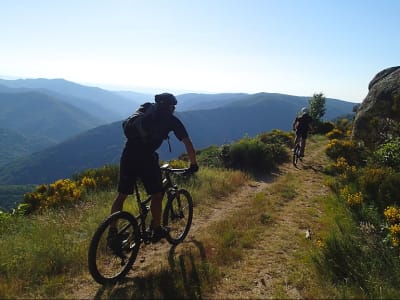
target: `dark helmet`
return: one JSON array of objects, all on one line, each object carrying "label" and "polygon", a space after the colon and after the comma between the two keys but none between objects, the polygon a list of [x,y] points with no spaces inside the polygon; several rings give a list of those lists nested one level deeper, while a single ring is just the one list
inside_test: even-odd
[{"label": "dark helmet", "polygon": [[177,103],[177,101],[176,97],[172,94],[168,93],[161,93],[163,94],[159,94],[155,95],[155,102],[159,104],[174,105],[178,104]]}]

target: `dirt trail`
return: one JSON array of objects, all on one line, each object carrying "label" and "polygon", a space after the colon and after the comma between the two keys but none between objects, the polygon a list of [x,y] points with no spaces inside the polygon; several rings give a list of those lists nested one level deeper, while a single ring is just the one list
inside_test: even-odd
[{"label": "dirt trail", "polygon": [[[296,168],[290,163],[282,165],[276,174],[265,180],[253,181],[243,187],[236,193],[214,203],[211,211],[204,215],[195,214],[191,230],[187,238],[189,242],[195,240],[196,236],[215,222],[219,221],[244,207],[249,205],[255,194],[263,192],[268,193],[268,188],[283,176],[290,174],[300,177],[301,183],[296,189],[297,195],[294,199],[281,205],[274,213],[274,224],[266,229],[265,233],[255,249],[247,249],[243,259],[233,266],[219,285],[215,287],[213,292],[202,296],[206,299],[226,299],[227,295],[231,298],[243,299],[266,298],[274,298],[278,294],[282,298],[302,298],[300,292],[291,286],[289,280],[290,260],[296,251],[292,239],[301,236],[304,240],[305,232],[309,227],[312,231],[316,229],[314,224],[319,215],[319,203],[309,199],[328,193],[327,189],[322,185],[322,175],[319,171],[322,167],[324,155],[321,155],[322,149],[312,153]],[[158,265],[165,265],[171,246],[164,241],[158,244],[142,246],[132,272],[128,273],[128,278],[144,275]],[[101,288],[89,275],[85,279],[79,278],[74,284],[76,292],[67,298],[94,299]]]},{"label": "dirt trail", "polygon": [[[281,176],[290,175],[298,176],[299,184],[296,188],[297,196],[290,201],[282,203],[274,213],[274,221],[273,226],[267,227],[260,241],[254,249],[245,250],[244,259],[231,268],[232,271],[227,274],[221,284],[216,287],[212,293],[203,296],[204,298],[225,299],[227,294],[230,299],[252,299],[267,298],[302,299],[301,291],[293,287],[290,281],[290,276],[292,271],[291,260],[300,246],[294,239],[306,241],[306,231],[311,232],[310,242],[316,238],[313,233],[318,231],[318,219],[321,215],[320,202],[315,199],[328,193],[328,189],[322,184],[324,178],[321,172],[325,156],[321,155],[322,149],[318,149],[318,151],[311,154],[304,162],[299,164],[299,169],[294,168],[291,164],[285,164],[280,169]],[[269,185],[274,183],[260,183],[261,187],[265,188]]]}]

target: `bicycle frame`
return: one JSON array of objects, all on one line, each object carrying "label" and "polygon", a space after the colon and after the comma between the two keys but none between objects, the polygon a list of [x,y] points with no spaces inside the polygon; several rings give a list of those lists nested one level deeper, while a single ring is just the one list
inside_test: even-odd
[{"label": "bicycle frame", "polygon": [[[141,201],[140,193],[138,188],[137,181],[135,181],[134,186],[136,199],[139,210],[139,215],[136,216],[141,234],[145,241],[144,233],[146,233],[146,222],[147,216],[150,210],[150,206],[149,204],[151,201],[151,196],[148,196],[145,200]],[[172,182],[170,175],[170,173],[182,173],[187,169],[170,169],[168,164],[164,164],[164,165],[160,167],[163,174],[163,184],[162,199],[164,199],[165,194],[168,190],[173,189],[177,189],[177,185]],[[167,194],[168,198],[169,196],[168,192]]]}]

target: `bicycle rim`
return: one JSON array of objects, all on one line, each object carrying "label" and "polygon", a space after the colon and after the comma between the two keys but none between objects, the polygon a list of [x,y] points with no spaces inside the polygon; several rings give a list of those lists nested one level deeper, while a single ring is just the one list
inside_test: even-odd
[{"label": "bicycle rim", "polygon": [[177,244],[183,241],[189,232],[192,221],[193,215],[193,202],[191,197],[188,191],[181,189],[174,194],[171,198],[170,196],[165,208],[163,221],[164,223],[163,225],[168,228],[168,233],[166,237],[168,241],[172,244]]},{"label": "bicycle rim", "polygon": [[[103,221],[95,233],[91,242],[88,255],[88,262],[89,270],[93,278],[100,284],[112,284],[124,277],[128,273],[136,258],[140,245],[140,237],[139,230],[136,219],[130,214],[126,212],[116,212]],[[114,224],[118,231],[118,236],[122,237],[120,243],[117,243],[121,246],[116,248],[110,246],[107,240],[109,230],[111,224]]]}]

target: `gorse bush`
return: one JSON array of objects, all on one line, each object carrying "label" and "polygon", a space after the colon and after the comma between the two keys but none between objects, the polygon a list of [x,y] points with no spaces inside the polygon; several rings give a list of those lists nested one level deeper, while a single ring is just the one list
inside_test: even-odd
[{"label": "gorse bush", "polygon": [[32,192],[24,195],[24,202],[30,205],[30,210],[33,211],[39,209],[44,209],[53,208],[58,206],[72,203],[80,199],[83,192],[83,187],[76,182],[69,179],[60,179],[53,183],[48,185],[43,184],[36,187],[36,189]]},{"label": "gorse bush", "polygon": [[233,144],[224,146],[221,152],[221,156],[224,163],[225,167],[249,171],[249,172],[257,174],[268,172],[272,170],[277,164],[288,159],[288,152],[284,145],[280,144],[264,144],[259,137],[253,138],[246,137]]},{"label": "gorse bush", "polygon": [[72,175],[73,179],[60,179],[50,184],[42,184],[35,187],[34,191],[24,194],[24,199],[14,212],[14,214],[27,214],[37,210],[40,210],[70,205],[82,200],[87,192],[108,190],[116,186],[118,180],[119,166],[112,166],[108,165],[97,169],[89,169],[77,174]]},{"label": "gorse bush", "polygon": [[224,166],[222,161],[221,154],[222,148],[217,146],[210,146],[210,147],[203,149],[197,151],[197,160],[199,165],[203,166],[219,168]]},{"label": "gorse bush", "polygon": [[376,151],[374,153],[374,158],[380,165],[391,167],[400,170],[400,138],[396,138],[392,140],[379,146],[378,147]]},{"label": "gorse bush", "polygon": [[[119,169],[119,165],[106,165],[99,168],[88,169],[79,173],[71,175],[73,180],[84,184],[91,188],[97,188],[101,190],[108,189],[116,187],[118,183]],[[89,183],[88,179],[92,180],[93,182]],[[94,183],[96,184],[93,186]]]},{"label": "gorse bush", "polygon": [[274,144],[285,145],[289,147],[293,147],[294,135],[292,132],[287,132],[280,130],[276,129],[272,130],[273,131],[263,133],[258,135],[258,138],[265,144]]},{"label": "gorse bush", "polygon": [[395,206],[390,206],[385,209],[384,214],[386,220],[388,224],[387,226],[388,234],[387,238],[388,238],[394,247],[399,247],[400,243],[400,211],[399,207]]},{"label": "gorse bush", "polygon": [[344,137],[345,136],[344,132],[337,128],[335,128],[333,129],[324,135],[327,137],[331,140],[334,139],[339,139]]},{"label": "gorse bush", "polygon": [[364,149],[360,146],[354,142],[350,140],[346,140],[332,139],[328,144],[326,148],[326,153],[331,159],[336,160],[340,157],[345,158],[348,163],[352,165],[360,165],[364,164],[365,160],[365,156]]},{"label": "gorse bush", "polygon": [[275,130],[258,135],[254,138],[246,137],[234,143],[221,147],[220,156],[225,167],[243,170],[256,174],[265,173],[269,172],[280,163],[287,161],[289,157],[288,146],[291,146],[293,142],[293,135],[289,133],[278,130]]}]

